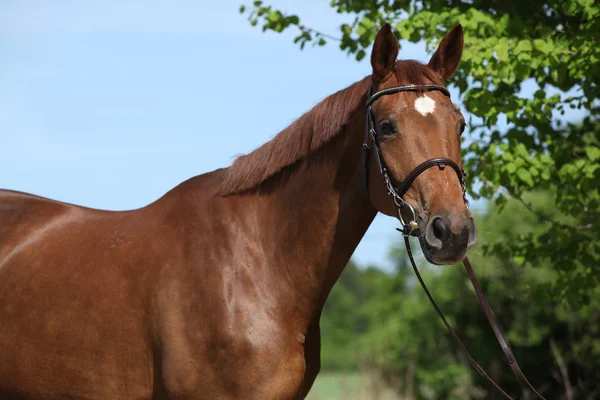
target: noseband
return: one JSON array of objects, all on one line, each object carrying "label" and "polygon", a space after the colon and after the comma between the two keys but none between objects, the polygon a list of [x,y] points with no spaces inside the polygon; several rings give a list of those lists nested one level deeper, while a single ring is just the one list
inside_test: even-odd
[{"label": "noseband", "polygon": [[[396,180],[391,177],[382,154],[371,108],[374,102],[383,96],[403,92],[439,91],[450,98],[450,94],[444,86],[433,84],[423,85],[404,85],[387,88],[374,93],[372,86],[369,92],[369,98],[367,102],[367,124],[364,142],[364,160],[365,188],[369,191],[369,163],[370,149],[369,142],[371,142],[374,151],[379,172],[383,179],[388,193],[392,198],[397,209],[399,219],[402,225],[401,231],[404,236],[415,235],[418,228],[415,211],[412,205],[404,200],[404,196],[418,176],[430,168],[437,166],[440,170],[444,170],[446,166],[450,166],[456,173],[461,185],[464,203],[468,206],[468,202],[466,198],[465,174],[463,169],[451,159],[445,158],[433,158],[425,161],[415,167],[402,182]],[[402,208],[407,208],[411,215],[409,221],[405,220],[401,212]],[[399,182],[399,187],[394,183]]]},{"label": "noseband", "polygon": [[[404,200],[404,196],[418,176],[428,169],[436,166],[441,170],[448,166],[455,170],[462,189],[463,199],[467,207],[465,176],[464,170],[455,162],[447,158],[433,158],[425,161],[418,165],[397,185],[387,169],[380,147],[371,107],[375,101],[383,96],[403,92],[415,92],[440,91],[450,99],[450,93],[444,86],[433,84],[424,85],[404,85],[387,88],[374,93],[371,86],[367,103],[366,132],[363,146],[364,150],[364,162],[365,188],[369,194],[369,171],[370,141],[373,147],[379,172],[382,177],[389,196],[393,199],[402,228],[397,230],[402,232],[410,261],[414,271],[430,302],[446,327],[468,359],[473,368],[482,376],[488,380],[496,389],[508,399],[513,400],[485,371],[473,358],[459,337],[440,310],[426,286],[416,266],[412,253],[408,236],[415,236],[418,229],[415,211],[412,205]],[[521,370],[510,347],[503,336],[502,330],[491,309],[475,275],[469,260],[465,257],[463,263],[490,325],[503,352],[515,376],[541,399],[546,400],[529,382]],[[401,211],[405,206],[410,212],[410,221],[405,221]]]}]

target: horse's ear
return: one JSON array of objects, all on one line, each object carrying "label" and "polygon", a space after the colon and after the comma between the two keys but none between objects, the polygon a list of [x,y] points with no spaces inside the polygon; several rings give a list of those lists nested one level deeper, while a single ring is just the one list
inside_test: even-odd
[{"label": "horse's ear", "polygon": [[464,41],[463,28],[459,23],[448,33],[444,37],[436,51],[429,62],[429,67],[440,74],[444,80],[447,80],[453,76],[460,62],[463,50]]},{"label": "horse's ear", "polygon": [[373,46],[371,57],[371,63],[373,70],[373,76],[376,81],[381,81],[387,78],[393,71],[398,54],[399,48],[398,41],[392,32],[390,25],[386,23],[379,31],[376,36]]}]

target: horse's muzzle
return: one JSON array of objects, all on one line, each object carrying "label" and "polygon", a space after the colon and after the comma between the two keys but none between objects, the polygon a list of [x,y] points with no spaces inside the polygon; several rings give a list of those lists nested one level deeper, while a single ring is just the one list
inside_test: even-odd
[{"label": "horse's muzzle", "polygon": [[429,219],[421,239],[421,243],[426,257],[429,261],[435,264],[453,264],[459,262],[465,257],[467,250],[473,246],[477,240],[477,231],[472,215],[467,215],[437,214]]}]

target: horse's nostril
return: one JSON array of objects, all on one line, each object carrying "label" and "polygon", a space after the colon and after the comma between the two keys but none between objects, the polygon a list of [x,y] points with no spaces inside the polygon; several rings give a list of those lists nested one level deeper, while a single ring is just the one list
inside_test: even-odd
[{"label": "horse's nostril", "polygon": [[441,218],[437,217],[436,217],[433,222],[432,226],[433,228],[433,232],[436,238],[442,240],[443,237],[446,229],[443,223]]}]

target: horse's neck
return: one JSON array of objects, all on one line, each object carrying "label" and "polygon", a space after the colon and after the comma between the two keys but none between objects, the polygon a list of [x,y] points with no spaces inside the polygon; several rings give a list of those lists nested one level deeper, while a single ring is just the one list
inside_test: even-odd
[{"label": "horse's neck", "polygon": [[360,112],[355,113],[352,123],[330,143],[325,145],[303,162],[288,180],[278,190],[274,191],[268,203],[273,217],[268,229],[272,234],[266,236],[276,240],[271,246],[276,268],[280,269],[294,293],[289,296],[296,310],[307,318],[314,317],[319,312],[332,288],[377,213],[369,199],[363,183],[362,144],[364,113]]}]

